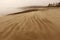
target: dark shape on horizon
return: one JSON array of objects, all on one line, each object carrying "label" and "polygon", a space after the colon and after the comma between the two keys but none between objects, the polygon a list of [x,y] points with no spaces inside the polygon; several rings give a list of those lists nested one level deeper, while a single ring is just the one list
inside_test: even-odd
[{"label": "dark shape on horizon", "polygon": [[60,2],[55,6],[60,7]]},{"label": "dark shape on horizon", "polygon": [[55,3],[51,4],[49,2],[48,7],[60,7],[60,1],[59,3]]}]

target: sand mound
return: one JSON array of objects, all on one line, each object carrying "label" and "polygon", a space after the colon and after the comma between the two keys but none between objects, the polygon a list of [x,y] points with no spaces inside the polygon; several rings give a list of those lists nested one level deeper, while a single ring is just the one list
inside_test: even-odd
[{"label": "sand mound", "polygon": [[[44,11],[38,11],[30,12],[22,14],[11,15],[2,17],[0,19],[0,40],[60,40],[60,30],[59,32],[60,28],[59,25],[60,21],[59,23],[60,19],[59,20],[60,16],[59,13],[59,9],[60,11],[59,7],[58,9],[52,9],[51,11],[51,9]],[[58,18],[57,16],[58,16],[59,16]],[[57,14],[56,15],[56,13],[57,13]]]}]

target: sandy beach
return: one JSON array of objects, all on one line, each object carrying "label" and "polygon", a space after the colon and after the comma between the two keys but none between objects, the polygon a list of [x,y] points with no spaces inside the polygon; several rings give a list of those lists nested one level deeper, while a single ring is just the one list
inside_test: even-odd
[{"label": "sandy beach", "polygon": [[29,12],[21,14],[22,13],[19,14],[9,15],[1,17],[0,18],[0,40],[60,40],[60,8],[48,8],[48,9],[41,11],[43,10]]}]

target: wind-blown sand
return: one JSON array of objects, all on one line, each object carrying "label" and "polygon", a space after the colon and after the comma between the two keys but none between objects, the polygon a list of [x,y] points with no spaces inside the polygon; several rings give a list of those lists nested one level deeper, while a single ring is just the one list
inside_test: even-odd
[{"label": "wind-blown sand", "polygon": [[21,14],[12,15],[8,15],[3,17],[0,17],[0,40],[60,40],[60,8],[50,8],[48,9],[43,11],[39,10],[41,11],[34,11]]}]

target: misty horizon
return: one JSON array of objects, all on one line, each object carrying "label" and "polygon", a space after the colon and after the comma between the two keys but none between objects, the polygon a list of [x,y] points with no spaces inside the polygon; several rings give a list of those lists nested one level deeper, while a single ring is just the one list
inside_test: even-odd
[{"label": "misty horizon", "polygon": [[39,6],[46,6],[50,3],[53,4],[51,3],[56,3],[60,2],[60,0],[0,0],[0,15],[4,15],[8,13],[12,13],[20,11],[20,10],[16,8],[27,6],[34,6],[32,5]]}]

